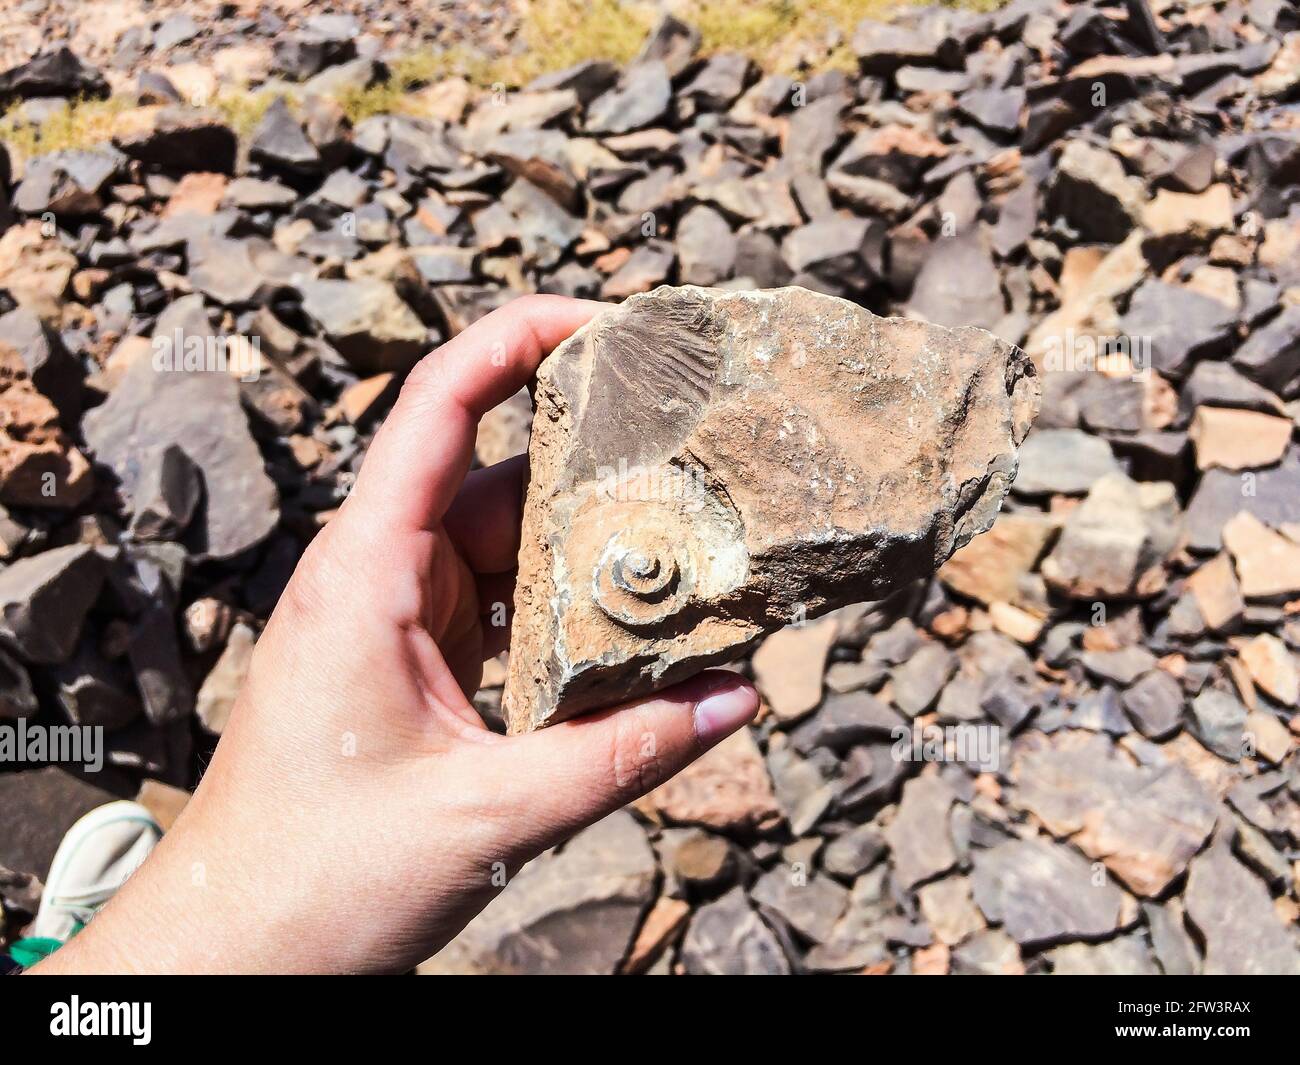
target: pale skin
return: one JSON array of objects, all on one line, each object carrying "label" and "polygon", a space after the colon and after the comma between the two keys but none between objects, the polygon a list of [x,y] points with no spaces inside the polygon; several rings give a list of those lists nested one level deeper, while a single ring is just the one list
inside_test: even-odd
[{"label": "pale skin", "polygon": [[505,737],[487,730],[471,704],[484,661],[505,646],[509,626],[493,625],[493,604],[511,602],[521,513],[521,461],[469,473],[478,419],[527,383],[542,358],[601,309],[601,303],[529,295],[491,314],[421,361],[372,445],[350,498],[306,551],[255,650],[248,680],[193,800],[144,865],[80,934],[32,971],[42,973],[131,972],[393,972],[418,964],[452,939],[526,861],[657,786],[753,717],[759,703],[753,688],[736,674],[715,670],[646,699],[526,735]]}]

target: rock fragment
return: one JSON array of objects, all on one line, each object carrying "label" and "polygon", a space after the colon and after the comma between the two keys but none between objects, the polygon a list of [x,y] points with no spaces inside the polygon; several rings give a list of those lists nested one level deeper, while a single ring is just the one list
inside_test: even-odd
[{"label": "rock fragment", "polygon": [[98,596],[106,571],[104,560],[91,546],[75,544],[51,549],[13,563],[0,571],[0,637],[28,661],[40,663],[64,662],[73,653],[87,612]]},{"label": "rock fragment", "polygon": [[895,872],[903,886],[907,888],[934,878],[950,869],[957,859],[948,826],[949,812],[956,797],[949,785],[936,775],[912,779],[905,786],[897,814],[885,832],[893,858]]},{"label": "rock fragment", "polygon": [[814,709],[822,699],[822,678],[828,653],[836,637],[838,625],[832,618],[814,623],[787,627],[766,638],[754,654],[754,667],[756,682],[772,711],[782,721],[791,722],[799,720]]},{"label": "rock fragment", "polygon": [[256,637],[252,629],[243,623],[235,623],[224,649],[199,689],[195,709],[199,720],[208,731],[217,735],[222,734],[249,670]]},{"label": "rock fragment", "polygon": [[1187,917],[1205,941],[1204,973],[1208,975],[1300,975],[1300,950],[1278,918],[1264,884],[1233,857],[1226,839],[1221,836],[1191,863],[1186,892]]},{"label": "rock fragment", "polygon": [[120,480],[120,489],[126,498],[134,502],[149,455],[173,445],[181,449],[202,474],[202,501],[188,528],[187,540],[196,554],[218,559],[230,558],[260,543],[274,529],[279,517],[276,488],[265,472],[261,453],[250,434],[235,379],[227,374],[200,370],[157,372],[149,358],[135,362],[104,404],[87,414],[83,422],[87,443],[97,462],[111,468]]},{"label": "rock fragment", "polygon": [[406,372],[434,345],[428,330],[391,284],[374,278],[360,278],[355,280],[327,279],[301,282],[303,309],[340,353],[362,374],[375,374],[389,371]]},{"label": "rock fragment", "polygon": [[702,907],[695,912],[682,943],[681,960],[688,973],[699,975],[786,975],[790,973],[790,965],[777,939],[749,903],[742,888],[737,887],[713,902]]},{"label": "rock fragment", "polygon": [[[881,319],[839,300],[796,289],[734,294],[689,288],[660,290],[603,315],[564,344],[540,370],[510,675],[504,700],[514,730],[534,728],[671,682],[712,662],[724,661],[798,613],[814,614],[852,599],[878,599],[907,575],[930,571],[991,522],[1014,472],[1015,451],[1035,413],[1036,383],[1018,350],[986,334]],[[872,418],[887,418],[890,448],[870,447]],[[943,478],[916,474],[932,463],[947,471]],[[893,427],[910,420],[908,439],[900,443]],[[550,530],[569,530],[561,543]]]},{"label": "rock fragment", "polygon": [[1107,880],[1097,887],[1090,864],[1071,848],[1038,838],[1009,841],[975,855],[972,888],[975,901],[989,922],[998,923],[1022,947],[1036,947],[1062,941],[1088,939],[1108,935],[1122,926],[1123,893]]},{"label": "rock fragment", "polygon": [[[636,933],[643,912],[653,900],[656,865],[652,851],[642,830],[627,812],[617,812],[578,834],[558,852],[549,852],[526,866],[507,886],[450,944],[422,967],[424,971],[447,974],[540,974],[611,975],[625,956]],[[483,870],[485,887],[492,871]]]},{"label": "rock fragment", "polygon": [[670,823],[700,825],[722,831],[750,834],[776,824],[780,816],[765,763],[748,729],[742,729],[720,743],[680,773],[657,788],[643,801]]},{"label": "rock fragment", "polygon": [[1048,584],[1072,598],[1086,599],[1150,595],[1159,590],[1162,574],[1159,567],[1177,541],[1177,503],[1170,484],[1134,482],[1121,474],[1109,474],[1096,482],[1084,502],[1071,512],[1054,549],[1042,563],[1042,572]]}]

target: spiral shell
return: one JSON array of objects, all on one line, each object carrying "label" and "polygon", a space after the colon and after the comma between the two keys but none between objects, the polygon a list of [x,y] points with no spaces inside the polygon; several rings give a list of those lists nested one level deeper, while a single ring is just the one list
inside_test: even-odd
[{"label": "spiral shell", "polygon": [[625,530],[614,534],[605,544],[593,573],[592,596],[605,614],[626,626],[634,628],[656,624],[676,613],[690,596],[694,583],[693,565],[687,547],[661,532],[645,530]]}]

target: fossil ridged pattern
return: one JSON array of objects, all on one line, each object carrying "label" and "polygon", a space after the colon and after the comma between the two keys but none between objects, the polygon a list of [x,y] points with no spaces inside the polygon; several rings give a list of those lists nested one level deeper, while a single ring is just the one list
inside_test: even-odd
[{"label": "fossil ridged pattern", "polygon": [[798,288],[743,292],[686,287],[657,289],[606,311],[554,351],[539,370],[505,707],[512,732],[526,731],[650,692],[739,655],[768,632],[847,603],[881,598],[908,580],[933,572],[952,552],[991,524],[1017,468],[1017,450],[1037,411],[1039,386],[1025,353],[979,328],[948,329],[908,320],[881,317],[843,300]]}]

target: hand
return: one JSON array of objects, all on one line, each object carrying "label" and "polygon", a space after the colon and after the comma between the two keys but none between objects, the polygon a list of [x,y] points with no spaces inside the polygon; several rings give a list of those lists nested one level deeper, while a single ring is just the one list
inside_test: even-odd
[{"label": "hand", "polygon": [[503,630],[484,623],[493,603],[511,601],[522,501],[522,460],[468,473],[479,417],[526,384],[544,355],[600,311],[600,303],[531,295],[496,311],[421,361],[373,442],[350,499],[306,552],[255,649],[250,674],[208,770],[187,809],[148,860],[88,927],[35,971],[395,971],[420,962],[450,940],[524,862],[653,788],[752,717],[758,706],[754,690],[735,674],[715,671],[631,705],[508,739],[487,730],[470,703],[485,658],[499,652]]}]

